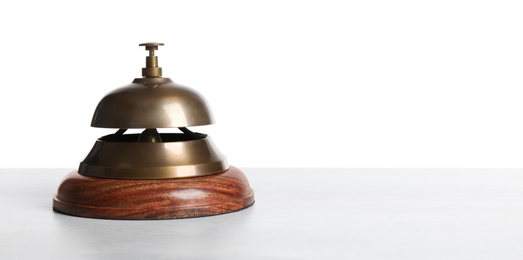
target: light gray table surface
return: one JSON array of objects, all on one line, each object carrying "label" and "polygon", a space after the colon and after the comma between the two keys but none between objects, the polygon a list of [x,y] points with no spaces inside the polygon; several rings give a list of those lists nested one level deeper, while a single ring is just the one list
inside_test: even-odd
[{"label": "light gray table surface", "polygon": [[523,169],[322,169],[246,168],[245,172],[255,193],[256,202],[252,207],[235,213],[190,219],[143,221],[102,220],[74,217],[52,211],[52,198],[61,180],[70,170],[66,169],[0,169],[0,259],[405,259],[523,259]]}]

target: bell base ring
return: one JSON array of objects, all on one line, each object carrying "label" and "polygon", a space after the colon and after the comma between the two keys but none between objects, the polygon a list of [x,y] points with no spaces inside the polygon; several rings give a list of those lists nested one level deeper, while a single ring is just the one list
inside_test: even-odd
[{"label": "bell base ring", "polygon": [[53,209],[58,212],[81,217],[109,219],[125,219],[132,220],[189,218],[215,215],[237,211],[251,206],[254,202],[254,194],[243,172],[232,165],[228,170],[216,174],[198,177],[150,180],[133,180],[100,178],[81,175],[76,171],[71,172],[63,179],[53,200]]}]

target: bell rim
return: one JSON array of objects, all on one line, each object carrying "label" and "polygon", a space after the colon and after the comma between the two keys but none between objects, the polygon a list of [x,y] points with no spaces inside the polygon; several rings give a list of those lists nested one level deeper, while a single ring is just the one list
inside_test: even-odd
[{"label": "bell rim", "polygon": [[100,138],[95,143],[89,154],[80,164],[78,169],[78,173],[86,176],[102,178],[117,179],[164,179],[194,177],[210,175],[220,173],[229,169],[229,165],[225,156],[216,147],[209,136],[198,139],[172,142],[128,142],[108,141]]}]

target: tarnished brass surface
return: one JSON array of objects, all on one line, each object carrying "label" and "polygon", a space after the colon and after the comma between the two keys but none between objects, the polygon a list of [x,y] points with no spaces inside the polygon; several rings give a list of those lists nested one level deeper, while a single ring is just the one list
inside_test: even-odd
[{"label": "tarnished brass surface", "polygon": [[95,127],[114,128],[167,128],[206,125],[214,123],[212,115],[208,105],[202,95],[195,91],[186,87],[174,83],[168,78],[137,78],[130,84],[114,91],[105,96],[99,103],[95,111],[92,121],[91,126]]},{"label": "tarnished brass surface", "polygon": [[147,68],[142,68],[142,75],[146,77],[161,77],[162,75],[162,68],[160,67],[149,68],[145,67]]},{"label": "tarnished brass surface", "polygon": [[170,142],[168,141],[174,138],[188,138],[182,134],[160,134],[163,142],[136,142],[139,135],[134,134],[124,136],[129,141],[110,141],[111,136],[103,137],[96,141],[95,145],[83,162],[81,162],[78,172],[83,175],[95,177],[122,179],[158,179],[177,178],[201,176],[213,174],[225,171],[229,168],[226,158],[220,153],[213,143],[210,138],[203,135],[201,139]]}]

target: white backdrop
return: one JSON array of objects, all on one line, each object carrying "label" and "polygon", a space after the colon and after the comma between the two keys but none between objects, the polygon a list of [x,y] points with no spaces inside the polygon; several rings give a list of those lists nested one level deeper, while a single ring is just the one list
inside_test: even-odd
[{"label": "white backdrop", "polygon": [[115,130],[90,128],[90,121],[98,101],[107,93],[139,77],[146,53],[138,43],[157,40],[166,44],[157,53],[165,76],[201,92],[211,105],[218,124],[191,130],[208,133],[232,164],[242,167],[523,167],[523,101],[523,2],[519,1],[267,1],[171,1],[4,1],[0,2],[1,50],[1,126],[0,167],[76,167],[89,151],[97,138]]}]

